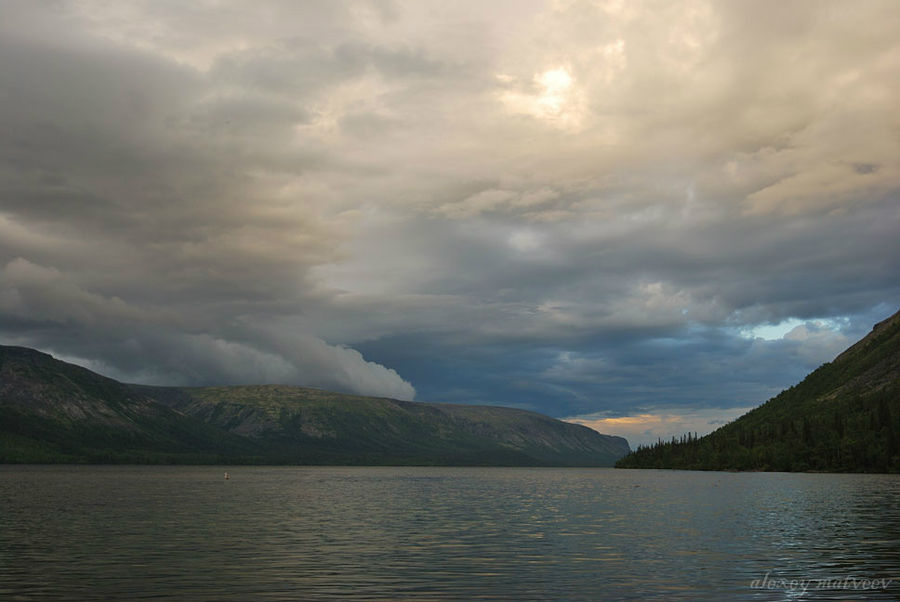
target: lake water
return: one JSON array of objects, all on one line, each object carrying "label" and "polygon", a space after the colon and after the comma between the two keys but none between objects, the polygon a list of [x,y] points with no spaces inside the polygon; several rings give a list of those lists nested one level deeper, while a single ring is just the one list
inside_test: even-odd
[{"label": "lake water", "polygon": [[0,600],[121,600],[144,599],[215,600],[494,600],[739,599],[749,600],[816,599],[896,599],[900,593],[900,476],[509,468],[180,467],[0,466]]}]

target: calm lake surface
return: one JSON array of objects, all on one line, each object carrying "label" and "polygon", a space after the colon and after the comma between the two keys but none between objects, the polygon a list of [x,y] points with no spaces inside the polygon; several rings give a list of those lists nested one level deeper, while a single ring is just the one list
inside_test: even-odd
[{"label": "calm lake surface", "polygon": [[900,593],[900,476],[512,468],[170,467],[0,466],[0,600],[85,600],[176,599],[199,600],[439,600],[792,599],[896,599]]}]

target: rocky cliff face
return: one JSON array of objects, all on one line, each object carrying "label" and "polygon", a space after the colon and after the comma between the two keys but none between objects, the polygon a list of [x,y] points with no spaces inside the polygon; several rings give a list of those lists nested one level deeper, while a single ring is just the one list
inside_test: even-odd
[{"label": "rocky cliff face", "polygon": [[30,349],[0,346],[0,461],[177,462],[251,462],[256,463],[554,465],[608,466],[630,450],[623,438],[602,435],[583,426],[566,423],[538,414],[509,408],[420,403],[347,395],[300,387],[270,386],[186,388],[127,385]]}]

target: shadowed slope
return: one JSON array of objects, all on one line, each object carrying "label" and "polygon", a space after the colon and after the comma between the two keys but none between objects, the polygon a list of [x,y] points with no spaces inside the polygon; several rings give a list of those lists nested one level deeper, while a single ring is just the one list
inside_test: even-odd
[{"label": "shadowed slope", "polygon": [[419,403],[357,396],[291,386],[255,386],[186,388],[127,385],[30,349],[0,345],[0,462],[117,462],[365,464],[548,465],[608,466],[630,450],[624,439],[602,435],[583,426],[566,423],[539,414],[510,408]]},{"label": "shadowed slope", "polygon": [[871,333],[839,355],[810,374],[800,383],[786,390],[756,409],[702,438],[663,443],[637,450],[615,464],[623,468],[669,468],[804,471],[900,472],[900,312],[874,326]]}]

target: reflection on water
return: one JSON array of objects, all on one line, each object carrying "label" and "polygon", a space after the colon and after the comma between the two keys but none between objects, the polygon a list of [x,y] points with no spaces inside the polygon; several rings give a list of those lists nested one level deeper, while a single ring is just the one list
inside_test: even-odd
[{"label": "reflection on water", "polygon": [[894,599],[900,592],[900,480],[899,476],[641,471],[594,469],[234,467],[227,482],[219,467],[3,467],[0,475],[0,599],[156,599],[239,600],[401,599],[424,600],[489,599],[533,600],[686,599]]}]

